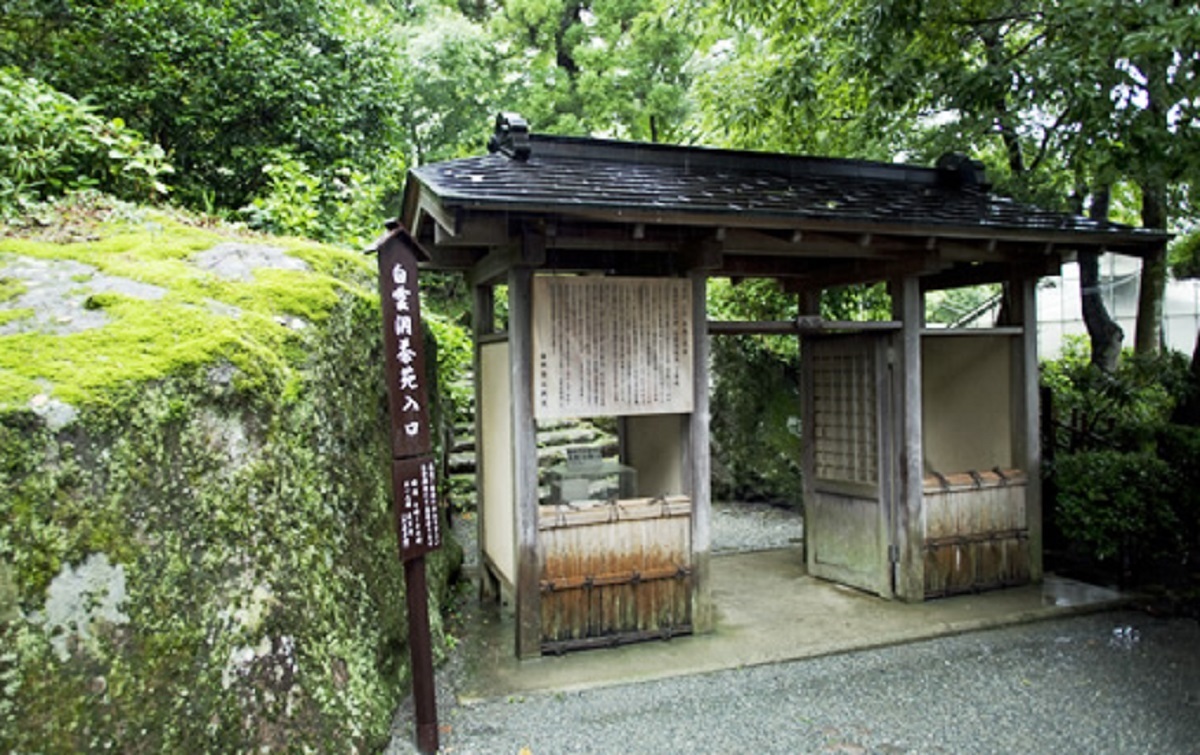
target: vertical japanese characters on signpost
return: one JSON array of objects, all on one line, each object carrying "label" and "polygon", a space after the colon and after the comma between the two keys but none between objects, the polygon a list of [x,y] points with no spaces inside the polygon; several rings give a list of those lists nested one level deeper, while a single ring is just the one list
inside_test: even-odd
[{"label": "vertical japanese characters on signpost", "polygon": [[417,285],[417,263],[415,255],[394,235],[379,246],[380,286],[384,325],[384,343],[390,414],[396,524],[401,558],[406,560],[440,547],[435,477],[429,428],[424,347],[420,322],[420,306]]},{"label": "vertical japanese characters on signpost", "polygon": [[692,311],[690,282],[684,279],[575,276],[535,277],[533,289],[534,407],[537,418],[682,413],[693,411]]},{"label": "vertical japanese characters on signpost", "polygon": [[416,243],[403,228],[395,228],[377,244],[386,379],[390,414],[394,514],[400,558],[404,563],[417,746],[421,753],[436,753],[439,747],[424,555],[441,546],[434,465],[430,436],[424,348],[420,317]]}]

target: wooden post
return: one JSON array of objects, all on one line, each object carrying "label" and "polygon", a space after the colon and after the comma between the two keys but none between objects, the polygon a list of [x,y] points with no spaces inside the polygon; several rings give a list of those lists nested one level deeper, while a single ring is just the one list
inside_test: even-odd
[{"label": "wooden post", "polygon": [[898,477],[893,514],[894,531],[892,535],[897,556],[894,581],[897,596],[906,601],[924,601],[924,533],[921,333],[923,317],[923,301],[917,277],[909,276],[892,283],[893,318],[902,322],[895,357],[895,367],[900,377],[897,415],[899,420],[897,459]]},{"label": "wooden post", "polygon": [[1023,329],[1014,349],[1013,372],[1013,461],[1027,476],[1025,509],[1028,532],[1029,572],[1031,581],[1038,582],[1043,579],[1043,506],[1042,499],[1039,374],[1037,353],[1036,278],[1024,277],[1011,281],[1010,288],[1014,319]]},{"label": "wooden post", "polygon": [[436,753],[439,748],[439,737],[436,707],[436,693],[432,660],[432,642],[429,626],[427,586],[424,556],[404,561],[407,611],[410,630],[408,641],[410,652],[417,749],[422,754]]},{"label": "wooden post", "polygon": [[538,536],[537,444],[532,402],[532,286],[533,270],[528,267],[513,267],[508,275],[512,437],[514,460],[515,551],[517,556],[516,591],[516,655],[522,659],[541,655],[541,633],[539,569],[537,544]]},{"label": "wooden post", "polygon": [[479,600],[498,600],[500,593],[499,584],[483,557],[486,540],[486,507],[484,503],[486,451],[484,447],[483,406],[486,399],[483,387],[482,338],[493,333],[495,328],[494,287],[490,283],[473,285],[473,356],[475,412],[474,427],[476,464],[475,469],[477,547],[479,570]]},{"label": "wooden post", "polygon": [[416,722],[416,746],[421,753],[435,753],[439,746],[424,554],[441,547],[441,538],[435,472],[429,422],[424,345],[419,296],[417,244],[403,228],[396,227],[376,243],[386,381],[389,409],[393,511],[400,558],[404,564],[413,693]]},{"label": "wooden post", "polygon": [[[799,336],[800,344],[800,386],[802,442],[801,451],[802,486],[804,522],[803,533],[803,554],[807,568],[811,571],[813,566],[812,560],[814,552],[810,512],[813,512],[815,467],[814,417],[815,413],[814,388],[814,366],[810,355],[806,354],[806,344],[803,336]],[[806,289],[798,295],[798,316],[803,317],[819,317],[822,291],[818,289]]]},{"label": "wooden post", "polygon": [[688,449],[686,470],[690,476],[690,491],[692,500],[693,616],[694,631],[698,633],[712,632],[715,626],[710,579],[711,513],[710,421],[708,381],[709,347],[707,327],[706,288],[707,274],[701,270],[690,273],[692,282],[693,341],[693,410],[688,423]]}]

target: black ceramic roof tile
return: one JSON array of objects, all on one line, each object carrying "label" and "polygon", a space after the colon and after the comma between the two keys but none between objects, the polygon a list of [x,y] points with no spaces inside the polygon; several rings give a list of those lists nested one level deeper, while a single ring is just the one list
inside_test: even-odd
[{"label": "black ceramic roof tile", "polygon": [[498,153],[421,166],[412,172],[445,203],[508,209],[560,207],[564,211],[576,207],[710,214],[744,213],[801,220],[841,220],[854,222],[1048,231],[1104,232],[1104,227],[1088,218],[1047,211],[995,195],[979,184],[951,188],[940,181],[937,169],[873,163],[591,140],[539,137],[532,142],[532,155],[524,162]]}]

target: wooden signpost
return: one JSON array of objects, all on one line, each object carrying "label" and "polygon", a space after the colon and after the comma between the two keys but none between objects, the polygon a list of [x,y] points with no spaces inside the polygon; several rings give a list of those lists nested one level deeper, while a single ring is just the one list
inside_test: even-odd
[{"label": "wooden signpost", "polygon": [[376,244],[383,325],[383,339],[391,431],[393,508],[400,560],[404,562],[417,748],[421,753],[435,753],[439,746],[424,554],[441,547],[435,470],[429,428],[428,396],[420,312],[416,243],[402,227],[392,228]]}]

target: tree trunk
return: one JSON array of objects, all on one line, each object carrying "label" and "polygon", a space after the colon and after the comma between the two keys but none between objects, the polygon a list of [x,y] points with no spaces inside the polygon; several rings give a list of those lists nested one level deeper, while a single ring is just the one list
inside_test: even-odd
[{"label": "tree trunk", "polygon": [[[1135,339],[1135,352],[1141,355],[1159,353],[1163,338],[1162,329],[1163,307],[1167,277],[1167,250],[1165,244],[1143,259],[1138,304]],[[1144,227],[1166,231],[1166,186],[1156,181],[1149,181],[1143,184],[1142,221]]]},{"label": "tree trunk", "polygon": [[[1138,355],[1157,354],[1163,346],[1162,321],[1167,275],[1167,250],[1165,244],[1143,260],[1134,345],[1135,351]],[[1164,232],[1167,228],[1168,202],[1167,198],[1168,176],[1178,169],[1171,165],[1167,154],[1157,145],[1148,143],[1140,134],[1131,142],[1131,147],[1147,156],[1148,161],[1140,167],[1139,185],[1142,191],[1142,226]],[[1136,62],[1146,77],[1145,89],[1147,98],[1145,112],[1152,125],[1152,133],[1168,138],[1169,129],[1167,112],[1171,98],[1168,89],[1167,71],[1170,63],[1169,54],[1159,50]],[[1161,156],[1158,161],[1151,158],[1156,154]]]},{"label": "tree trunk", "polygon": [[[1091,346],[1091,363],[1110,374],[1116,370],[1125,332],[1109,314],[1105,306],[1099,284],[1099,252],[1081,250],[1078,254],[1078,263],[1080,274],[1081,307]],[[1110,201],[1110,188],[1104,185],[1094,193],[1090,214],[1092,219],[1103,223],[1107,223]]]}]

